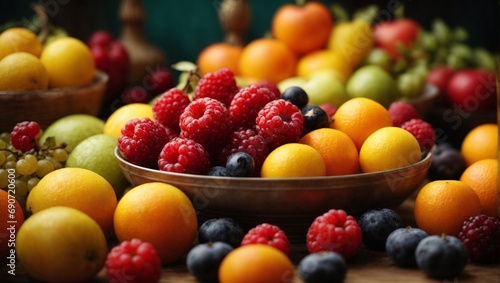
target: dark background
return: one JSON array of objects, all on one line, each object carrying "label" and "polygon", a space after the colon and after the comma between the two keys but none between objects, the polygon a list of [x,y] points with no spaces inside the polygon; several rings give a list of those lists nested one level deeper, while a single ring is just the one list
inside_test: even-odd
[{"label": "dark background", "polygon": [[[195,61],[197,55],[205,46],[223,39],[223,31],[219,23],[217,12],[222,0],[145,0],[143,3],[146,15],[145,33],[150,43],[160,48],[166,55],[169,64],[184,60]],[[349,13],[371,4],[377,4],[381,10],[387,10],[395,3],[402,3],[405,8],[405,15],[418,21],[424,29],[429,29],[431,22],[437,18],[441,18],[451,27],[461,26],[469,32],[468,44],[472,46],[482,46],[493,52],[499,52],[500,27],[499,4],[498,0],[474,0],[454,1],[450,0],[376,1],[363,0],[349,1],[326,1],[321,2],[341,4]],[[44,0],[40,1],[18,0],[1,0],[0,7],[0,25],[15,20],[30,19],[33,15],[33,10],[29,7],[33,3],[40,3],[47,7],[50,12],[49,18],[52,23],[63,27],[73,36],[86,40],[93,31],[100,29],[108,30],[114,35],[118,37],[121,30],[121,25],[118,13],[120,1],[116,0]],[[269,29],[272,16],[280,5],[294,1],[274,0],[249,0],[252,10],[252,22],[247,35],[247,41],[263,36]]]}]

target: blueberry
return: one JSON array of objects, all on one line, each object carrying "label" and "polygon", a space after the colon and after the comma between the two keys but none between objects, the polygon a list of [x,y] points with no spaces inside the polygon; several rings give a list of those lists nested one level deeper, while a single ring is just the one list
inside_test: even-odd
[{"label": "blueberry", "polygon": [[438,144],[434,152],[432,161],[429,169],[428,176],[430,180],[447,179],[454,180],[458,180],[462,174],[466,167],[465,160],[460,151],[451,145],[447,143]]},{"label": "blueberry", "polygon": [[407,267],[411,267],[416,266],[415,251],[417,246],[421,240],[428,236],[426,232],[418,228],[406,227],[408,228],[399,228],[395,230],[389,235],[387,239],[385,248],[388,255],[398,266]]},{"label": "blueberry", "polygon": [[386,240],[390,233],[397,229],[402,227],[402,221],[400,216],[394,211],[387,208],[381,209],[372,209],[365,212],[359,217],[358,222],[361,229],[363,242],[366,247],[373,250],[384,251]]},{"label": "blueberry", "polygon": [[248,177],[252,175],[255,168],[254,160],[251,155],[245,152],[237,152],[232,154],[227,158],[226,165],[226,169],[229,176],[236,177]]},{"label": "blueberry", "polygon": [[343,257],[338,253],[330,251],[323,252],[320,252],[308,254],[299,262],[298,269],[299,274],[306,283],[339,283],[344,281],[347,269],[346,263]]},{"label": "blueberry", "polygon": [[308,104],[301,109],[302,114],[304,117],[303,135],[307,133],[316,129],[322,128],[329,127],[330,123],[330,120],[327,113],[323,109],[317,105],[312,104]]},{"label": "blueberry", "polygon": [[222,166],[215,166],[211,168],[207,174],[207,175],[212,176],[229,176],[228,172],[227,171],[226,167]]},{"label": "blueberry", "polygon": [[307,94],[301,87],[293,86],[283,90],[285,91],[281,94],[281,98],[290,102],[295,105],[300,109],[302,109],[309,101],[308,95]]},{"label": "blueberry", "polygon": [[446,235],[439,236],[437,235],[433,235],[423,239],[418,245],[416,249],[415,254],[417,265],[428,277],[436,279],[448,279],[455,278],[465,267],[468,260],[468,256],[466,248],[462,242],[457,237]]},{"label": "blueberry", "polygon": [[227,254],[233,250],[233,247],[226,243],[222,242],[209,242],[211,243],[199,244],[192,248],[189,252],[186,259],[186,265],[189,272],[196,278],[198,282],[214,283],[218,282],[218,270],[221,263]]},{"label": "blueberry", "polygon": [[199,228],[198,235],[198,239],[199,243],[217,242],[218,241],[225,242],[233,247],[237,247],[241,244],[244,234],[243,228],[232,218],[212,218],[202,223]]}]

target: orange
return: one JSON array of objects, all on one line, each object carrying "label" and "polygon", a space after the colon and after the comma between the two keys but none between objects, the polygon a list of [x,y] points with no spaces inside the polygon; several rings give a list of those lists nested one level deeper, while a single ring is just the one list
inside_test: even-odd
[{"label": "orange", "polygon": [[327,128],[322,128],[315,130],[308,133],[301,138],[299,142],[311,146],[320,152],[325,162],[327,176],[344,175],[358,173],[359,169],[359,160],[358,151],[353,141],[344,133],[338,130]]},{"label": "orange", "polygon": [[482,159],[491,158],[498,159],[498,125],[491,123],[485,123],[487,124],[482,124],[475,127],[467,133],[462,142],[461,147],[461,152],[468,166],[475,162]]},{"label": "orange", "polygon": [[377,130],[383,127],[392,126],[392,119],[387,109],[379,103],[368,98],[359,97],[350,99],[341,105],[339,107],[335,113],[330,127],[341,131],[347,134],[354,142],[358,150],[359,150],[367,137]]},{"label": "orange", "polygon": [[196,212],[190,200],[181,190],[174,186],[168,184],[156,182],[151,182],[140,185],[133,188],[124,194],[118,204],[114,217],[114,225],[116,235],[119,241],[130,240],[134,238],[138,238],[150,243],[154,246],[164,264],[175,262],[185,255],[193,245],[197,232],[197,223]]},{"label": "orange", "polygon": [[480,199],[471,187],[463,182],[455,180],[438,180],[425,184],[418,193],[415,200],[414,209],[414,216],[417,226],[425,231],[429,234],[440,234],[444,233],[448,235],[457,236],[461,229],[464,221],[470,217],[481,214],[481,208]]},{"label": "orange", "polygon": [[268,80],[276,84],[285,79],[295,75],[297,63],[297,56],[282,42],[275,39],[260,38],[250,42],[244,48],[239,61],[239,69],[241,77],[249,78],[257,81],[260,80]]},{"label": "orange", "polygon": [[331,70],[340,74],[341,76],[341,81],[345,83],[353,71],[353,69],[347,60],[340,53],[329,50],[324,49],[309,53],[300,58],[297,67],[297,74],[298,76],[307,78],[312,76],[315,72],[325,70]]},{"label": "orange", "polygon": [[499,216],[498,205],[498,159],[483,159],[473,163],[465,169],[460,178],[460,180],[470,186],[476,193],[479,197],[483,213],[492,216],[497,217]]},{"label": "orange", "polygon": [[76,38],[70,37],[62,37],[54,40],[47,44],[43,49],[40,58],[48,73],[49,79],[49,87],[53,88],[76,87],[83,86],[90,83],[95,76],[96,68],[93,57],[88,46],[83,42]]},{"label": "orange", "polygon": [[18,52],[26,52],[31,54],[37,57],[39,57],[42,51],[42,45],[38,38],[36,34],[30,30],[22,27],[13,27],[3,31],[0,35],[0,60],[6,56],[13,53]]},{"label": "orange", "polygon": [[117,205],[117,199],[112,186],[107,180],[98,174],[87,169],[65,167],[51,172],[43,177],[36,186],[32,189],[28,195],[26,207],[29,212],[35,214],[47,208],[55,206],[65,206],[77,209],[85,213],[97,222],[105,234],[108,238],[113,235],[113,217],[115,209]]},{"label": "orange", "polygon": [[290,259],[284,253],[273,247],[262,244],[252,244],[238,247],[229,253],[222,261],[218,271],[220,283],[253,283],[257,282],[262,283],[284,283],[293,281],[294,273],[294,267]]},{"label": "orange", "polygon": [[402,168],[418,162],[421,158],[421,152],[419,144],[416,138],[409,132],[399,127],[394,127],[384,127],[377,130],[368,137],[363,144],[359,152],[359,161],[362,172],[367,173]]},{"label": "orange", "polygon": [[48,73],[39,58],[27,52],[17,52],[9,55],[0,60],[0,90],[13,91],[22,91],[45,90],[49,87],[49,80]]},{"label": "orange", "polygon": [[16,234],[19,229],[24,222],[25,219],[23,211],[21,206],[14,196],[14,195],[8,193],[4,190],[0,190],[0,205],[3,209],[2,213],[0,213],[0,228],[2,232],[0,232],[0,255],[3,260],[10,254],[16,239]]},{"label": "orange", "polygon": [[289,143],[278,147],[269,153],[269,154],[264,161],[261,170],[261,177],[266,178],[279,178],[302,177],[307,177],[326,176],[326,166],[323,157],[319,151],[309,145],[298,143]]},{"label": "orange", "polygon": [[328,41],[333,24],[333,18],[328,8],[321,3],[310,1],[301,6],[292,4],[287,4],[280,7],[273,16],[271,26],[274,37],[283,42],[294,52],[300,55],[308,53],[325,47]]},{"label": "orange", "polygon": [[239,61],[243,48],[242,46],[225,43],[220,42],[212,44],[204,48],[199,54],[197,58],[197,65],[199,68],[199,70],[202,75],[215,72],[222,68],[229,68],[237,77],[239,74]]}]

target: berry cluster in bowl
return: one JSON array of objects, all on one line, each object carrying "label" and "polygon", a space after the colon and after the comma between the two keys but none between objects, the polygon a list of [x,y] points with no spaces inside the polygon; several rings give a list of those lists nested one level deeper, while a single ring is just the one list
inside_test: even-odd
[{"label": "berry cluster in bowl", "polygon": [[[259,81],[243,87],[239,87],[232,71],[225,67],[215,72],[206,74],[199,78],[192,93],[178,88],[172,88],[157,98],[152,106],[154,119],[132,119],[125,125],[118,140],[118,150],[123,158],[134,165],[169,172],[201,175],[243,177],[259,177],[262,164],[271,151],[284,144],[298,142],[302,136],[316,129],[329,126],[335,110],[309,104],[307,94],[300,87],[290,87],[281,93],[276,84],[266,81]],[[394,103],[390,113],[396,121],[416,120],[404,126],[420,141],[434,141],[434,133],[432,127],[418,117],[416,110],[410,111],[406,108],[407,103]],[[423,149],[433,145],[421,144]]]}]

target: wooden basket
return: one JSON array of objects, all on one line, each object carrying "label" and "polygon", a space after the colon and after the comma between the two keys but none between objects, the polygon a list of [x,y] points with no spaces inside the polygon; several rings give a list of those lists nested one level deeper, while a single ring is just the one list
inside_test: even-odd
[{"label": "wooden basket", "polygon": [[104,72],[98,71],[92,83],[82,87],[52,89],[44,91],[24,91],[20,92],[12,91],[0,91],[0,132],[10,132],[17,123],[24,121],[35,121],[39,123],[41,128],[44,129],[51,123],[58,119],[71,114],[87,114],[97,116],[100,112],[105,93],[108,77]]}]

